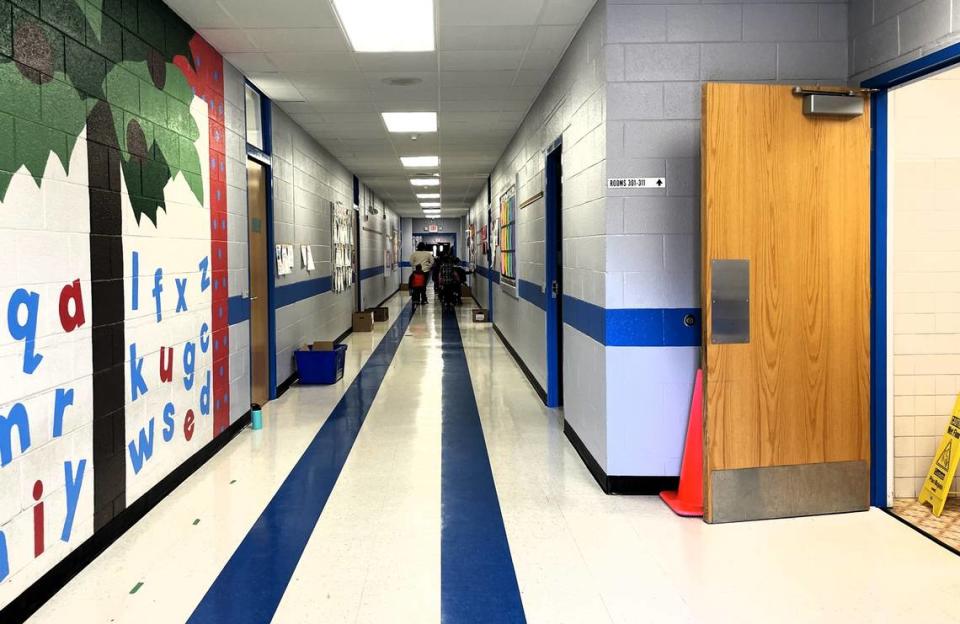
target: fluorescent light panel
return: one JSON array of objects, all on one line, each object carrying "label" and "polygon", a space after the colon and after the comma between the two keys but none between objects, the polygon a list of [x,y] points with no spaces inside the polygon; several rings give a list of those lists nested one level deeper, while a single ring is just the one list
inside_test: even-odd
[{"label": "fluorescent light panel", "polygon": [[413,186],[431,187],[440,185],[440,179],[436,178],[414,178],[410,180],[410,181]]},{"label": "fluorescent light panel", "polygon": [[416,195],[418,199],[441,199],[441,193],[419,193]]},{"label": "fluorescent light panel", "polygon": [[440,208],[441,206],[441,202],[421,202],[421,204],[420,204],[422,208]]},{"label": "fluorescent light panel", "polygon": [[411,168],[424,168],[439,167],[439,156],[409,156],[407,157],[401,157],[401,161],[404,167]]},{"label": "fluorescent light panel", "polygon": [[389,132],[396,133],[412,133],[437,132],[437,112],[383,112],[382,117]]},{"label": "fluorescent light panel", "polygon": [[344,30],[355,52],[422,52],[435,50],[433,0],[332,0]]}]

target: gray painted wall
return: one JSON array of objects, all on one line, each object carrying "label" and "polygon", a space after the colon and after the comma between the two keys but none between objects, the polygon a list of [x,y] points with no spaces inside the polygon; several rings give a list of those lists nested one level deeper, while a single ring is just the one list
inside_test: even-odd
[{"label": "gray painted wall", "polygon": [[960,40],[960,0],[850,0],[849,37],[851,84],[858,84],[864,79],[918,58]]}]

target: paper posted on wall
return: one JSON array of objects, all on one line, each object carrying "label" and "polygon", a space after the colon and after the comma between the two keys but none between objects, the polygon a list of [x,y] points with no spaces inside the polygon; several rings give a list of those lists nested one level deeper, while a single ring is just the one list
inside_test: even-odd
[{"label": "paper posted on wall", "polygon": [[300,245],[301,266],[305,268],[307,267],[307,252],[308,246],[304,245]]},{"label": "paper posted on wall", "polygon": [[316,270],[315,262],[313,257],[312,250],[312,246],[306,246],[306,255],[307,259],[306,264],[308,271],[312,271]]}]

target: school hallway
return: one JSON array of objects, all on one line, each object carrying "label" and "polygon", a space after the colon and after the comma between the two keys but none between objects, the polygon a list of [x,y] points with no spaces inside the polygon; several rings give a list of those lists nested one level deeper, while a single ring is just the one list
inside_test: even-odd
[{"label": "school hallway", "polygon": [[411,313],[406,295],[389,301],[391,320],[372,333],[350,335],[346,377],[331,387],[295,387],[265,408],[263,430],[245,430],[78,575],[29,621],[37,623],[304,622],[541,622],[545,623],[658,622],[856,622],[959,621],[948,601],[922,598],[953,595],[959,588],[955,556],[876,509],[863,513],[713,526],[674,515],[656,496],[605,496],[562,432],[562,411],[545,408],[489,325],[472,323],[467,307],[442,314],[435,301]]}]

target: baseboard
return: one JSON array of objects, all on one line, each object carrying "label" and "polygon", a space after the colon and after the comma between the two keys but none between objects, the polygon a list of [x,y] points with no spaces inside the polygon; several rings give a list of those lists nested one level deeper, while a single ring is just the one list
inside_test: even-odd
[{"label": "baseboard", "polygon": [[569,423],[564,421],[564,433],[602,490],[607,494],[650,495],[656,495],[665,490],[676,490],[679,482],[679,477],[645,476],[625,476],[607,475]]},{"label": "baseboard", "polygon": [[395,291],[386,297],[379,305],[374,307],[381,307],[385,304],[392,298],[400,292],[399,286]]},{"label": "baseboard", "polygon": [[542,401],[546,406],[547,402],[547,394],[543,388],[516,351],[494,323],[493,328],[496,334],[524,373],[527,379]]},{"label": "baseboard", "polygon": [[4,608],[0,612],[0,622],[11,624],[23,622],[38,610],[71,580],[180,485],[222,449],[244,428],[250,423],[251,416],[248,410],[244,415],[164,478],[53,567]]},{"label": "baseboard", "polygon": [[276,398],[278,399],[289,390],[292,385],[298,381],[299,377],[298,373],[294,372],[293,374],[288,377],[285,381],[278,385],[277,389]]}]

